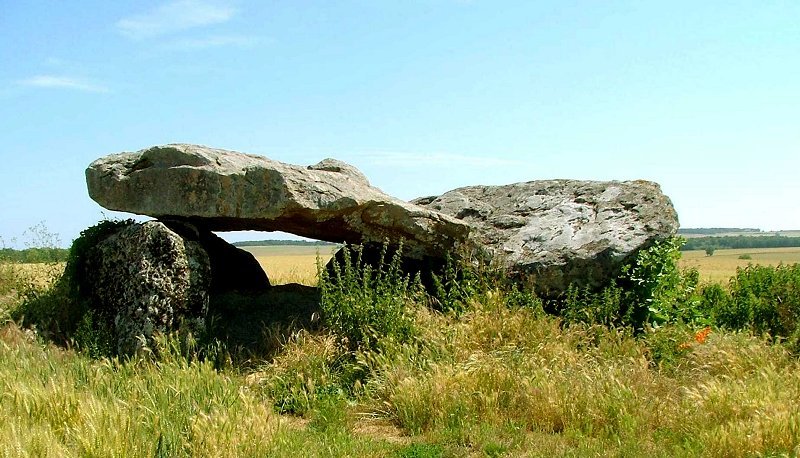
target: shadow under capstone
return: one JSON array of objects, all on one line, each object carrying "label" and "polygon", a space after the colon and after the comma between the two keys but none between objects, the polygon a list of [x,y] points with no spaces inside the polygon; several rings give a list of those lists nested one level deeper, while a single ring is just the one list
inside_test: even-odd
[{"label": "shadow under capstone", "polygon": [[263,292],[228,292],[212,295],[208,310],[211,335],[223,342],[230,348],[244,349],[249,353],[271,353],[294,329],[314,329],[319,325],[320,309],[320,293],[318,288],[294,283],[283,285],[275,285]]}]

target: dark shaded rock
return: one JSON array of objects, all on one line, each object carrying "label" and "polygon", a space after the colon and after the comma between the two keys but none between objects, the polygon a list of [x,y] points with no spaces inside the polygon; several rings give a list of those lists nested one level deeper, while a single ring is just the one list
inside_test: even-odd
[{"label": "dark shaded rock", "polygon": [[232,347],[242,346],[253,352],[267,354],[273,349],[270,345],[278,346],[281,342],[269,342],[266,335],[271,330],[285,331],[293,327],[312,328],[319,324],[320,312],[320,293],[318,288],[299,284],[274,285],[268,291],[260,293],[225,293],[212,296],[208,312],[213,315],[215,324],[214,335],[225,341]]},{"label": "dark shaded rock", "polygon": [[404,239],[406,256],[419,259],[428,256],[441,257],[468,236],[469,226],[451,217],[394,198],[371,186],[363,174],[352,166],[330,158],[308,167],[286,164],[263,157],[194,145],[173,144],[150,148],[132,153],[115,154],[94,161],[85,172],[90,196],[105,208],[152,216],[158,218],[177,218],[214,231],[259,230],[288,232],[307,237],[334,242],[360,243],[365,242],[381,243],[387,239],[394,244]]},{"label": "dark shaded rock", "polygon": [[211,232],[177,220],[163,221],[167,226],[188,240],[197,241],[207,253],[210,260],[211,278],[210,293],[214,294],[234,291],[256,293],[265,291],[271,286],[268,277],[252,253],[248,252],[230,244],[215,234]]},{"label": "dark shaded rock", "polygon": [[203,328],[209,301],[209,289],[211,282],[211,269],[208,255],[198,242],[185,239],[160,222],[152,221],[146,223],[127,226],[97,244],[86,253],[84,275],[84,284],[89,285],[88,291],[84,291],[96,312],[113,327],[119,354],[132,354],[150,346],[154,335],[171,331],[184,325],[198,333]]},{"label": "dark shaded rock", "polygon": [[266,292],[270,286],[268,278],[252,254],[231,245],[212,233],[180,221],[151,221],[123,227],[88,250],[82,274],[83,295],[87,297],[91,306],[111,327],[117,342],[117,351],[121,354],[132,354],[152,345],[153,335],[171,332],[184,325],[196,333],[203,331],[210,298],[218,294],[257,294]]},{"label": "dark shaded rock", "polygon": [[424,197],[411,202],[457,218],[473,226],[472,243],[487,250],[488,254],[515,277],[531,284],[538,294],[549,297],[561,295],[571,284],[593,288],[604,286],[619,274],[621,266],[632,260],[639,250],[651,246],[654,241],[675,235],[678,227],[677,215],[671,203],[656,183],[645,181],[606,182],[565,180],[544,180],[498,186],[473,186],[456,189],[437,197]]}]

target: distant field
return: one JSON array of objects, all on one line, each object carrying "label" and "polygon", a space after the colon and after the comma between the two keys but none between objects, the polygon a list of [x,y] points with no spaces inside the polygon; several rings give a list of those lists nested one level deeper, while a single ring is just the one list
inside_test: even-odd
[{"label": "distant field", "polygon": [[253,254],[267,274],[272,284],[299,283],[309,285],[316,285],[316,261],[318,256],[323,263],[327,263],[337,248],[336,246],[301,246],[280,245],[276,246],[249,246],[240,248]]},{"label": "distant field", "polygon": [[[683,251],[679,266],[684,268],[695,267],[700,271],[701,281],[726,282],[736,273],[737,267],[744,267],[750,264],[771,265],[800,263],[800,247],[793,248],[729,249],[717,249],[713,256],[707,256],[703,250]],[[317,252],[323,264],[327,262],[335,251],[337,247],[275,246],[241,247],[253,254],[266,272],[273,284],[298,283],[310,285],[316,284],[316,266]],[[745,253],[751,256],[750,260],[738,258]]]},{"label": "distant field", "polygon": [[[707,256],[704,250],[683,251],[680,263],[682,268],[695,267],[700,271],[701,281],[726,282],[736,273],[737,267],[744,267],[750,264],[771,265],[800,263],[800,247],[797,248],[775,248],[753,249],[724,249],[716,250],[712,256]],[[751,259],[738,259],[744,254],[750,255]]]},{"label": "distant field", "polygon": [[[695,267],[699,270],[702,281],[727,282],[735,273],[737,267],[744,267],[750,264],[771,265],[800,263],[800,247],[794,248],[729,249],[717,249],[713,256],[707,256],[703,250],[683,251],[680,263],[681,268]],[[241,248],[253,254],[274,284],[299,283],[309,285],[316,285],[316,266],[317,254],[323,263],[327,263],[337,248],[336,246],[278,246],[254,246]],[[63,271],[64,263],[55,264],[1,264],[2,270],[14,269],[38,284],[45,284]],[[738,259],[743,254],[749,254],[752,259]]]},{"label": "distant field", "polygon": [[713,236],[714,237],[725,237],[746,236],[751,237],[774,236],[779,235],[789,237],[800,237],[800,230],[785,230],[783,231],[762,232],[742,231],[719,232],[713,233],[680,233],[679,235],[686,238],[697,238]]}]

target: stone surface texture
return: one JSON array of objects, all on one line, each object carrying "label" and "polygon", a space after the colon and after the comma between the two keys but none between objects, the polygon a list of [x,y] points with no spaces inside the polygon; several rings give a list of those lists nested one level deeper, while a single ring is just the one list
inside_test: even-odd
[{"label": "stone surface texture", "polygon": [[475,243],[486,248],[491,256],[518,277],[523,277],[530,282],[537,292],[546,296],[555,296],[564,292],[571,283],[581,286],[596,287],[602,286],[619,274],[620,267],[631,260],[640,249],[650,246],[654,241],[674,235],[679,227],[677,215],[670,200],[662,193],[658,184],[647,181],[609,181],[543,180],[499,186],[473,186],[456,189],[439,196],[416,199],[412,202],[457,218],[473,227],[472,237]]},{"label": "stone surface texture", "polygon": [[467,237],[470,226],[449,216],[391,197],[369,184],[364,175],[351,165],[330,158],[309,167],[286,164],[264,157],[188,144],[170,144],[133,152],[110,155],[94,161],[85,172],[90,196],[105,208],[162,218],[179,218],[213,231],[259,230],[288,232],[307,237],[335,242],[361,243],[405,240],[405,252],[409,257],[442,256]]},{"label": "stone surface texture", "polygon": [[208,255],[197,241],[187,240],[160,222],[152,221],[146,223],[127,226],[99,243],[88,251],[85,263],[85,276],[89,286],[88,297],[100,314],[113,321],[119,354],[134,354],[150,346],[154,335],[174,330],[181,324],[196,332],[202,330],[209,301],[209,289],[211,282],[211,267]]}]

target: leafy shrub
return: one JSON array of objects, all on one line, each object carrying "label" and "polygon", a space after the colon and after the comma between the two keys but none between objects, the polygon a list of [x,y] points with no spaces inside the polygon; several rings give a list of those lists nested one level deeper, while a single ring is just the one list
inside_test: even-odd
[{"label": "leafy shrub", "polygon": [[126,220],[104,220],[82,231],[79,237],[74,240],[70,248],[67,260],[64,277],[70,289],[70,294],[77,299],[85,295],[85,291],[87,287],[86,280],[84,272],[86,260],[89,250],[105,239],[123,228],[135,224],[131,218]]},{"label": "leafy shrub", "polygon": [[413,317],[408,305],[418,300],[423,292],[418,277],[413,280],[401,270],[402,246],[394,252],[390,261],[385,258],[389,246],[384,243],[378,264],[374,266],[362,261],[363,246],[345,247],[342,262],[331,261],[331,271],[318,264],[321,307],[326,325],[338,336],[340,344],[349,351],[369,351],[378,349],[381,339],[390,338],[402,343],[411,339],[415,336]]},{"label": "leafy shrub", "polygon": [[691,329],[683,325],[679,325],[666,326],[655,329],[650,329],[644,336],[643,340],[650,353],[649,355],[653,364],[663,370],[674,372],[678,370],[688,354],[691,350],[691,346],[685,344],[691,342],[693,333]]},{"label": "leafy shrub", "polygon": [[513,284],[503,289],[507,307],[512,309],[517,308],[525,308],[533,310],[534,314],[541,317],[544,313],[544,303],[538,296],[529,289],[521,288],[516,284]]},{"label": "leafy shrub", "polygon": [[630,326],[639,333],[648,326],[656,326],[668,323],[682,322],[706,326],[708,319],[702,308],[696,289],[699,279],[699,273],[694,268],[683,272],[679,269],[680,247],[684,240],[676,236],[662,241],[658,241],[648,248],[639,251],[633,262],[622,267],[620,276],[612,283],[599,292],[570,286],[564,298],[561,315],[568,321],[602,324],[612,326]]},{"label": "leafy shrub", "polygon": [[753,257],[749,254],[740,254],[742,255],[738,256],[738,259],[743,260],[751,260],[752,258]]},{"label": "leafy shrub", "polygon": [[680,255],[680,248],[685,240],[676,236],[665,240],[655,242],[649,249],[640,250],[634,262],[623,267],[622,274],[617,284],[626,290],[626,301],[630,308],[626,314],[627,321],[636,329],[640,329],[649,324],[660,324],[690,319],[696,315],[689,300],[694,292],[699,278],[697,271],[690,271],[683,275],[678,266]]},{"label": "leafy shrub", "polygon": [[800,335],[797,324],[800,319],[800,264],[771,266],[750,265],[744,268],[738,268],[736,276],[731,279],[729,297],[724,296],[721,292],[712,290],[703,294],[717,296],[714,311],[716,322],[721,326],[731,329],[748,329],[758,334],[767,334],[779,340],[788,339],[795,343]]},{"label": "leafy shrub", "polygon": [[583,289],[570,285],[566,293],[562,317],[569,322],[597,323],[610,326],[624,323],[628,320],[623,316],[625,312],[622,301],[624,293],[622,289],[613,285],[605,288],[599,293],[593,291],[587,288]]}]

